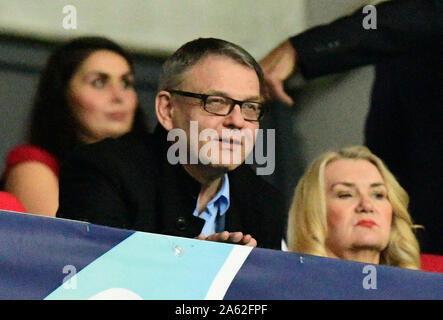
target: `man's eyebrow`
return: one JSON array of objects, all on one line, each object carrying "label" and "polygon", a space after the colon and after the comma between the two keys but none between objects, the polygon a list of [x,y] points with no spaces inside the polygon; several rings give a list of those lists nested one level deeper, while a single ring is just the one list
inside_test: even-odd
[{"label": "man's eyebrow", "polygon": [[[205,94],[212,95],[213,95],[225,97],[233,99],[230,95],[225,92],[216,90],[210,90]],[[244,99],[241,100],[243,101],[259,102],[262,100],[260,96],[253,95],[255,96],[250,96]],[[237,100],[236,98],[235,100]]]}]

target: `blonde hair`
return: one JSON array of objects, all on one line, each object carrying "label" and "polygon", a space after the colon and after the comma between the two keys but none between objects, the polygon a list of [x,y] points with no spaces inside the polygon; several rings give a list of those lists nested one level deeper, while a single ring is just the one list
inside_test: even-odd
[{"label": "blonde hair", "polygon": [[287,238],[289,251],[327,257],[325,246],[325,239],[327,235],[326,203],[324,183],[324,172],[327,164],[340,159],[357,159],[366,160],[376,166],[383,178],[387,189],[387,196],[393,208],[393,212],[389,242],[386,248],[380,253],[380,264],[413,269],[420,269],[420,251],[418,242],[413,231],[417,226],[413,224],[408,210],[409,198],[407,194],[384,164],[382,160],[376,156],[367,148],[363,146],[354,146],[341,149],[337,152],[328,152],[323,154],[314,161],[307,170],[297,185],[289,212]]}]

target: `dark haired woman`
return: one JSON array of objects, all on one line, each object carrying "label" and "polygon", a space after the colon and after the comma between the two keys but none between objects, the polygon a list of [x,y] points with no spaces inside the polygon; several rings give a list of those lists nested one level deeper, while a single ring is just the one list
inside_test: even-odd
[{"label": "dark haired woman", "polygon": [[143,113],[138,106],[137,95],[133,87],[134,79],[132,61],[129,55],[117,44],[105,38],[99,37],[81,37],[73,40],[57,48],[51,55],[41,76],[32,111],[30,129],[27,144],[15,148],[9,152],[5,171],[2,178],[4,189],[19,199],[28,213],[55,216],[58,206],[58,172],[60,164],[72,149],[78,145],[93,143],[109,137],[118,137],[130,131],[146,131]]}]

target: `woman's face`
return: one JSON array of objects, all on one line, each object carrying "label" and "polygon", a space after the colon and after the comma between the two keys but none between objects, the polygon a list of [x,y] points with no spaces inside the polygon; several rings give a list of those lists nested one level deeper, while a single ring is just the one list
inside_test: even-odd
[{"label": "woman's face", "polygon": [[80,139],[85,143],[90,143],[98,141],[108,137],[117,137],[123,135],[131,130],[137,105],[137,96],[133,86],[134,78],[129,64],[123,57],[112,51],[106,50],[98,50],[89,55],[82,63],[69,81],[67,98],[74,115],[80,123],[80,128],[78,134]]},{"label": "woman's face", "polygon": [[327,223],[328,229],[325,243],[328,256],[346,259],[350,252],[365,250],[380,252],[388,245],[392,215],[392,206],[387,197],[387,190],[382,177],[376,166],[366,160],[340,159],[328,164],[325,168],[325,189],[327,213]]}]

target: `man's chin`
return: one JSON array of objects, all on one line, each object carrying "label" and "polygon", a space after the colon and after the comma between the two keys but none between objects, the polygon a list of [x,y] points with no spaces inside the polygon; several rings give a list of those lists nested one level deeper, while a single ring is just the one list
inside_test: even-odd
[{"label": "man's chin", "polygon": [[221,173],[226,173],[230,171],[232,171],[239,167],[242,164],[234,164],[216,163],[212,163],[212,162],[206,165],[206,166],[211,168],[212,169],[220,172]]},{"label": "man's chin", "polygon": [[226,170],[226,171],[230,171],[234,170],[240,166],[242,164],[218,164],[213,166],[215,166],[215,167]]}]

